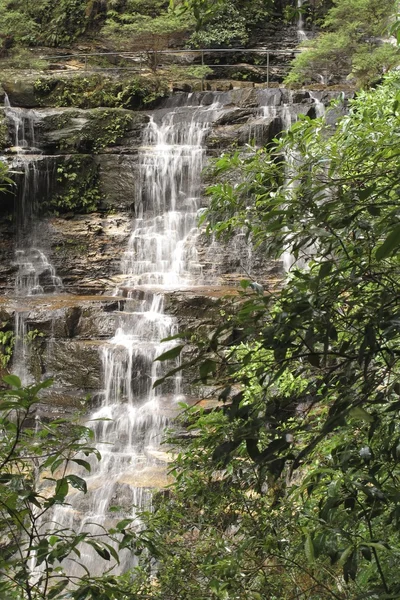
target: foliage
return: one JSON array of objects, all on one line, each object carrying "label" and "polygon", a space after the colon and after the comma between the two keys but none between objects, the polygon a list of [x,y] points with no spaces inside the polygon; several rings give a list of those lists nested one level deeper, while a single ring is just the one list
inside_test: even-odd
[{"label": "foliage", "polygon": [[[0,148],[1,150],[7,147],[8,141],[8,129],[5,118],[1,117],[0,118]],[[1,172],[0,174],[0,182],[1,180]]]},{"label": "foliage", "polygon": [[57,167],[57,187],[56,191],[47,201],[42,203],[42,211],[58,214],[72,211],[74,212],[87,213],[97,211],[101,198],[99,187],[98,167],[91,161],[90,156],[84,156],[76,155],[69,158],[67,163],[61,164]]},{"label": "foliage", "polygon": [[0,481],[0,532],[1,536],[0,573],[0,586],[2,597],[32,600],[62,598],[90,598],[94,597],[82,592],[82,586],[75,593],[73,588],[67,591],[68,578],[63,572],[61,562],[71,554],[79,562],[80,554],[79,545],[88,544],[102,556],[106,553],[118,562],[118,557],[107,542],[85,532],[78,534],[67,529],[58,529],[52,521],[52,511],[56,506],[65,504],[69,488],[74,488],[79,492],[86,493],[86,484],[83,478],[75,474],[71,468],[74,464],[90,472],[90,457],[100,458],[98,452],[90,445],[93,440],[93,433],[85,427],[62,419],[54,420],[50,423],[41,422],[34,418],[40,392],[49,386],[50,380],[34,386],[22,388],[20,380],[12,374],[3,378],[9,389],[0,391]]},{"label": "foliage", "polygon": [[14,332],[8,328],[8,323],[1,323],[0,326],[1,327],[0,334],[0,367],[6,368],[10,361],[12,356],[15,339]]},{"label": "foliage", "polygon": [[247,22],[246,18],[233,4],[229,3],[222,6],[211,19],[207,22],[207,26],[193,33],[190,38],[190,45],[195,48],[220,47],[225,47],[233,44],[241,46],[246,44],[248,40],[248,35]]},{"label": "foliage", "polygon": [[1,64],[2,69],[20,69],[43,70],[48,69],[49,64],[47,60],[40,58],[38,58],[32,50],[22,47],[17,46],[16,48],[12,49],[8,52],[6,57],[2,59]]},{"label": "foliage", "polygon": [[73,128],[74,119],[81,117],[82,113],[78,111],[72,111],[64,112],[49,117],[47,126],[52,130],[57,129],[67,129],[67,134],[60,139],[60,149],[68,153],[78,152],[95,154],[98,153],[107,146],[114,145],[120,141],[133,125],[135,121],[135,117],[130,111],[126,111],[122,109],[110,109],[99,108],[88,111],[85,115],[86,123],[80,128],[76,130]]},{"label": "foliage", "polygon": [[105,7],[101,0],[61,0],[55,3],[50,0],[37,0],[33,3],[28,3],[23,0],[0,0],[0,39],[4,52],[14,45],[35,46],[42,44],[53,46],[72,43],[80,34],[95,26],[97,21],[102,18]]},{"label": "foliage", "polygon": [[[116,522],[110,530],[96,534],[85,531],[76,532],[56,522],[54,511],[63,506],[69,507],[69,492],[72,488],[75,494],[88,492],[83,473],[89,474],[94,463],[101,458],[99,452],[93,447],[94,435],[90,429],[80,424],[79,419],[61,418],[48,421],[40,418],[38,409],[41,393],[52,384],[50,380],[22,388],[19,378],[14,375],[7,375],[2,379],[7,388],[0,390],[0,590],[2,598],[10,600],[138,600],[147,598],[151,583],[147,571],[147,581],[141,580],[144,570],[138,571],[138,578],[133,571],[118,578],[108,572],[119,563],[120,550],[140,555],[151,551],[154,556],[159,555],[147,531],[137,532],[132,529],[133,517]],[[91,577],[83,564],[81,577],[68,574],[68,560],[81,565],[81,559],[88,547],[111,567],[100,577]],[[117,513],[120,507],[113,507]]]},{"label": "foliage", "polygon": [[142,108],[158,98],[166,95],[168,91],[166,82],[158,78],[133,77],[116,79],[104,77],[100,75],[81,75],[71,78],[41,77],[34,82],[34,86],[39,105],[84,108],[95,108],[102,107],[136,109]]},{"label": "foliage", "polygon": [[[13,181],[8,176],[8,172],[9,170],[7,165],[1,161],[0,162],[0,193],[6,191],[9,186],[13,185]],[[6,144],[6,139],[5,142]]]},{"label": "foliage", "polygon": [[152,69],[156,70],[160,61],[159,52],[168,48],[172,40],[181,38],[192,25],[191,19],[186,15],[179,14],[169,11],[162,11],[154,13],[154,5],[150,15],[143,11],[143,6],[134,0],[129,0],[123,12],[109,12],[103,33],[121,48],[144,51],[147,62]]},{"label": "foliage", "polygon": [[[400,464],[398,415],[400,410],[399,315],[400,248],[398,195],[400,166],[397,137],[400,132],[400,75],[394,73],[374,92],[361,92],[334,129],[332,120],[301,118],[281,140],[275,140],[269,149],[221,157],[213,171],[222,181],[211,187],[210,230],[220,237],[242,230],[272,259],[289,250],[306,268],[294,265],[282,290],[276,293],[248,280],[242,283],[242,302],[228,303],[222,320],[209,335],[199,337],[195,330],[180,334],[198,347],[189,364],[199,366],[198,382],[211,384],[221,403],[214,411],[187,409],[183,417],[192,437],[175,435],[178,455],[172,470],[177,478],[169,499],[159,505],[152,530],[164,558],[159,565],[155,598],[270,598],[351,599],[400,597],[400,581],[395,566],[399,561]],[[185,571],[185,585],[174,575]]]},{"label": "foliage", "polygon": [[306,84],[316,80],[326,83],[332,83],[345,77],[356,81],[357,85],[362,86],[381,79],[382,75],[400,62],[399,49],[382,39],[387,34],[390,22],[393,15],[393,3],[389,0],[381,2],[374,0],[337,0],[324,19],[323,27],[327,30],[314,39],[304,45],[304,50],[294,60],[291,71],[285,82],[290,85]]},{"label": "foliage", "polygon": [[[196,32],[192,43],[196,43],[197,38],[196,34],[201,32],[205,35],[209,29],[216,30],[211,39],[218,43],[222,43],[217,37],[218,28],[220,30],[224,39],[228,39],[227,32],[224,31],[223,22],[220,20],[222,15],[233,17],[239,21],[236,27],[238,32],[242,32],[246,39],[248,32],[246,28],[254,24],[264,21],[273,14],[276,8],[274,0],[250,0],[229,2],[225,0],[218,0],[214,2],[210,0],[187,0],[179,1],[171,0],[170,5],[172,9],[181,14],[192,13],[196,23]],[[233,24],[229,22],[225,22],[225,26],[228,30]]]},{"label": "foliage", "polygon": [[2,46],[1,54],[5,55],[13,48],[43,45],[56,47],[70,45],[83,36],[94,34],[111,41],[117,49],[142,50],[153,55],[171,45],[182,44],[193,33],[190,43],[194,47],[247,43],[252,27],[272,18],[279,18],[285,8],[286,3],[279,3],[274,0],[219,0],[215,2],[208,0],[180,0],[168,2],[164,0],[63,0],[55,3],[50,0],[38,0],[30,4],[22,0],[0,0],[0,42]]},{"label": "foliage", "polygon": [[192,13],[197,25],[189,40],[189,45],[196,48],[221,47],[244,45],[248,42],[250,30],[252,26],[264,21],[272,16],[276,7],[274,1],[250,0],[243,2],[229,2],[222,0],[215,2],[208,0],[186,0],[182,2],[171,2],[171,6],[180,14]]}]

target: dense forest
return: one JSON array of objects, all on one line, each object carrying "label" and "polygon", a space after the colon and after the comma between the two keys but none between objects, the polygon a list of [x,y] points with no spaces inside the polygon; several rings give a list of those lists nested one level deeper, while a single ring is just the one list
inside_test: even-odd
[{"label": "dense forest", "polygon": [[[190,0],[168,4],[157,0],[45,0],[0,0],[0,71],[27,69],[40,72],[42,57],[61,50],[76,53],[82,47],[95,51],[179,48],[251,48],[267,23],[280,28],[295,27],[300,15],[311,36],[292,63],[284,85],[292,89],[314,84],[352,91],[351,98],[340,93],[323,115],[303,116],[261,148],[251,143],[213,159],[206,172],[208,207],[200,216],[200,225],[223,245],[240,233],[271,262],[290,255],[291,267],[276,286],[267,287],[249,278],[241,280],[239,291],[200,325],[179,332],[157,362],[172,366],[157,387],[181,371],[201,393],[212,395],[217,400],[211,409],[182,403],[180,416],[166,435],[173,483],[153,495],[152,510],[143,511],[139,520],[125,517],[101,536],[57,530],[49,537],[40,534],[41,523],[55,506],[68,504],[68,491],[86,493],[85,477],[69,473],[70,462],[90,473],[90,457],[101,460],[90,425],[59,418],[37,430],[34,417],[41,393],[51,387],[51,380],[23,387],[19,378],[9,372],[0,391],[0,597],[8,600],[385,600],[400,598],[400,345],[400,209],[398,200],[400,188],[400,54],[396,39],[400,29],[391,0],[343,0],[301,3],[256,0],[234,1]],[[71,582],[63,571],[62,560],[80,561],[85,543],[112,566],[126,551],[137,557],[134,568],[116,576],[110,571],[97,578],[86,570]],[[0,332],[2,371],[10,366],[10,334]],[[0,192],[9,191],[13,174],[0,162]],[[45,491],[38,485],[39,473],[49,482]]]},{"label": "dense forest", "polygon": [[[265,27],[272,24],[281,28],[296,24],[299,19],[312,34],[294,63],[286,83],[293,86],[319,81],[329,85],[347,78],[359,85],[364,85],[377,80],[386,72],[398,64],[398,50],[389,39],[391,27],[395,27],[393,20],[393,3],[389,0],[378,3],[374,0],[342,0],[331,5],[327,0],[314,0],[295,5],[284,0],[247,0],[243,2],[196,0],[172,2],[149,0],[65,0],[55,3],[50,0],[39,0],[33,4],[20,0],[0,0],[0,56],[9,57],[9,65],[18,67],[43,66],[38,59],[46,47],[83,47],[92,51],[148,49],[154,51],[170,48],[235,48],[248,47],[263,41]],[[42,48],[29,53],[28,48]]]}]

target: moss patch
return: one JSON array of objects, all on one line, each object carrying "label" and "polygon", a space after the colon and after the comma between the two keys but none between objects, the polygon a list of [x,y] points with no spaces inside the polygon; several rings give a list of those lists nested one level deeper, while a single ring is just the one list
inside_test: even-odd
[{"label": "moss patch", "polygon": [[52,196],[41,205],[41,212],[46,214],[60,214],[68,212],[87,213],[93,212],[97,210],[101,199],[101,195],[99,189],[99,181],[98,168],[90,156],[84,155],[76,155],[68,158],[66,162],[57,166],[57,183],[55,191]]},{"label": "moss patch", "polygon": [[138,116],[128,110],[115,108],[99,108],[89,110],[84,113],[71,110],[46,117],[44,124],[45,129],[49,131],[52,141],[56,146],[58,151],[69,153],[79,152],[84,153],[97,153],[107,146],[112,146],[122,142],[123,137],[137,124]]},{"label": "moss patch", "polygon": [[8,134],[8,128],[5,119],[4,114],[3,115],[0,111],[0,150],[2,150],[5,148],[9,145]]},{"label": "moss patch", "polygon": [[64,78],[46,75],[34,80],[34,90],[38,106],[89,108],[103,107],[137,109],[141,109],[155,100],[168,94],[168,87],[166,82],[156,77],[137,77],[125,79],[119,79],[92,74]]}]

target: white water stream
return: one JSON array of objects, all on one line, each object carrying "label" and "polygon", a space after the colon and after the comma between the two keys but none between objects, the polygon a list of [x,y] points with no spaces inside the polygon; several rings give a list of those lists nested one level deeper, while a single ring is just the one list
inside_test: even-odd
[{"label": "white water stream", "polygon": [[297,22],[297,30],[298,40],[301,42],[307,41],[308,37],[304,29],[304,25],[303,8],[304,0],[297,0],[298,17]]},{"label": "white water stream", "polygon": [[[15,205],[16,246],[15,257],[15,263],[18,268],[15,281],[15,295],[21,299],[46,293],[56,293],[63,289],[62,282],[40,245],[36,232],[36,223],[37,203],[41,190],[49,191],[51,178],[54,174],[50,170],[46,157],[42,156],[35,139],[35,129],[39,117],[35,111],[11,106],[7,95],[5,95],[4,113],[11,126],[13,147],[12,145],[13,158],[9,164],[11,173],[22,175],[22,181],[16,194]],[[26,385],[32,382],[32,378],[29,374],[27,367],[29,359],[29,349],[27,341],[26,312],[17,308],[15,318],[15,340],[13,352],[13,372],[20,377],[22,383]]]},{"label": "white water stream", "polygon": [[[156,357],[174,346],[177,342],[161,343],[162,339],[175,334],[177,330],[175,318],[164,314],[164,291],[200,283],[201,271],[195,247],[197,213],[200,202],[200,177],[204,162],[204,137],[218,109],[217,104],[212,106],[184,107],[167,111],[156,111],[148,124],[139,153],[140,184],[132,233],[122,260],[124,280],[122,287],[128,298],[115,335],[102,349],[104,384],[101,407],[94,411],[88,424],[94,429],[96,446],[102,456],[101,462],[93,461],[90,475],[83,473],[88,485],[88,495],[74,494],[70,499],[70,507],[61,507],[54,513],[54,521],[64,529],[100,533],[116,519],[129,516],[135,518],[136,510],[151,507],[151,488],[166,485],[166,468],[159,448],[168,419],[168,410],[182,400],[180,375],[154,389],[153,383],[175,365],[176,361],[154,362]],[[81,559],[92,574],[100,574],[110,566],[86,546]],[[117,571],[133,567],[136,559],[127,551]],[[79,574],[79,568],[71,564],[67,569],[72,574]],[[119,508],[113,514],[109,509],[116,504]]]},{"label": "white water stream", "polygon": [[[5,117],[12,123],[13,135],[13,145],[12,149],[15,154],[10,166],[11,171],[22,172],[23,178],[16,201],[16,237],[17,241],[16,260],[18,267],[16,278],[15,292],[17,296],[25,297],[44,293],[48,291],[59,292],[63,287],[61,279],[57,276],[54,268],[41,248],[36,235],[35,224],[38,198],[43,182],[48,191],[52,174],[49,169],[46,158],[41,155],[35,137],[35,128],[39,117],[35,111],[11,106],[7,94],[5,100]],[[43,283],[45,279],[46,291]]]}]

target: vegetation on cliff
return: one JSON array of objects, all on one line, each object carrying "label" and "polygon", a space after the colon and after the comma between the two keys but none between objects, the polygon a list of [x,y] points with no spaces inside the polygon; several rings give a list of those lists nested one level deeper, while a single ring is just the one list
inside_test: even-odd
[{"label": "vegetation on cliff", "polygon": [[[126,47],[142,49],[167,45],[172,42],[178,43],[188,39],[195,33],[192,43],[219,45],[247,42],[251,27],[268,19],[283,16],[286,5],[290,6],[290,2],[275,0],[249,0],[245,2],[222,0],[211,2],[207,0],[192,0],[172,2],[161,0],[62,0],[56,4],[48,0],[38,0],[33,4],[28,4],[22,0],[0,0],[0,39],[3,54],[16,46],[68,46],[84,36],[99,39],[110,38],[119,49]],[[318,1],[315,6],[324,4]]]}]

